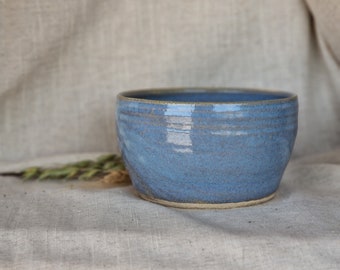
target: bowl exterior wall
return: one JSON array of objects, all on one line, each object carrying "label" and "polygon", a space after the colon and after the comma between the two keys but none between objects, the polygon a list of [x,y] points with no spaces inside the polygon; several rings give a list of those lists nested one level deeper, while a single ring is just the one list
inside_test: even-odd
[{"label": "bowl exterior wall", "polygon": [[187,203],[218,203],[239,202],[253,200],[265,197],[276,191],[291,155],[297,131],[298,105],[297,99],[293,99],[283,102],[248,104],[182,104],[148,103],[121,99],[117,101],[116,121],[121,152],[134,185],[138,192],[146,196],[174,202]]}]

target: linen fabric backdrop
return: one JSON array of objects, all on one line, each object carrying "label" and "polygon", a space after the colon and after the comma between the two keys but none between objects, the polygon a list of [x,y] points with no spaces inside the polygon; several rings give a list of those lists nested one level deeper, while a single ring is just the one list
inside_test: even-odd
[{"label": "linen fabric backdrop", "polygon": [[117,93],[123,90],[164,87],[216,86],[261,88],[294,92],[299,96],[299,130],[292,159],[285,174],[277,196],[273,201],[258,206],[229,210],[181,210],[168,208],[145,202],[133,195],[132,187],[98,190],[71,188],[65,183],[24,183],[13,177],[0,177],[0,269],[102,269],[115,267],[122,269],[248,269],[340,269],[340,16],[340,2],[336,0],[253,0],[184,0],[111,0],[56,0],[1,0],[0,5],[0,172],[23,168],[33,164],[44,165],[93,157],[102,152],[118,152],[114,122],[115,100]]}]

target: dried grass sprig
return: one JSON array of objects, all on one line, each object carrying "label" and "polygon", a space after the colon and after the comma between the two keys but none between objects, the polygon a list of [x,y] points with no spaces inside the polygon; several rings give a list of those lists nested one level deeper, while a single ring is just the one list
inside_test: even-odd
[{"label": "dried grass sprig", "polygon": [[84,181],[99,179],[104,182],[111,183],[115,182],[118,183],[129,183],[130,179],[121,157],[114,154],[109,154],[98,157],[96,160],[85,160],[73,163],[66,164],[58,167],[47,168],[39,167],[33,167],[27,168],[19,172],[2,174],[3,175],[10,175],[17,176],[26,181],[33,180],[39,180],[41,181],[53,179],[64,180],[86,180]]}]

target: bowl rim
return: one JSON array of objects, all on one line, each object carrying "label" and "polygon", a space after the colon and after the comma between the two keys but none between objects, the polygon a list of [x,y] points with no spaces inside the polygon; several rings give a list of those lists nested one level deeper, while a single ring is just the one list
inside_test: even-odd
[{"label": "bowl rim", "polygon": [[[258,88],[236,87],[169,87],[165,88],[151,88],[136,90],[131,90],[123,91],[117,94],[117,100],[121,100],[141,103],[158,104],[165,104],[163,105],[172,104],[197,105],[224,105],[228,104],[243,105],[270,104],[275,103],[282,103],[297,100],[297,94],[290,92],[265,89]],[[204,93],[202,92],[221,93],[260,93],[280,96],[281,95],[287,96],[283,98],[278,98],[265,100],[247,101],[218,102],[190,101],[171,101],[146,99],[142,98],[134,97],[128,95],[144,94],[155,94],[178,93]]]}]

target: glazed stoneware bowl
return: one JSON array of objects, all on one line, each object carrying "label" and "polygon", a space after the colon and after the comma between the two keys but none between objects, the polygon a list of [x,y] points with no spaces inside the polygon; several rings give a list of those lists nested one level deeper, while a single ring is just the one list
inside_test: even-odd
[{"label": "glazed stoneware bowl", "polygon": [[297,95],[285,92],[274,92],[246,89],[210,88],[184,88],[182,89],[168,89],[129,91],[120,93],[117,98],[116,122],[120,149],[134,187],[138,194],[144,199],[170,206],[186,208],[229,208],[257,204],[273,198],[291,155],[297,131],[298,104]]}]

